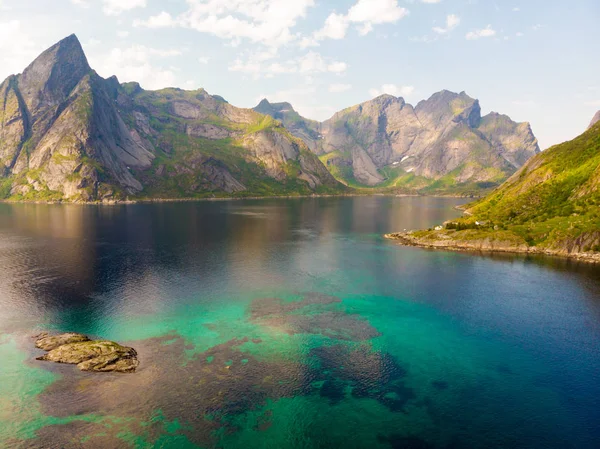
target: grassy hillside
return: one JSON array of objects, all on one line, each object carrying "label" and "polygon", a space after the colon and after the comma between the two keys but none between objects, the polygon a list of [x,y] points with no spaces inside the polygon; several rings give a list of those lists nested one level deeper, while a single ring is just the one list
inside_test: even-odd
[{"label": "grassy hillside", "polygon": [[415,244],[428,242],[435,246],[467,246],[479,241],[481,249],[493,249],[494,245],[505,248],[534,249],[568,254],[573,253],[600,253],[600,123],[597,123],[582,135],[571,141],[555,146],[532,158],[524,167],[490,195],[467,206],[465,217],[445,224],[443,230],[429,230],[412,233],[411,238],[418,239]]},{"label": "grassy hillside", "polygon": [[[217,104],[211,104],[209,108],[198,99],[206,96],[204,91],[182,91],[178,89],[164,89],[160,91],[143,91],[133,96],[135,103],[133,110],[146,112],[150,119],[149,124],[155,135],[141,134],[153,143],[156,150],[151,170],[136,172],[145,189],[139,193],[138,198],[184,198],[229,197],[326,194],[342,193],[346,190],[332,179],[313,189],[298,177],[303,172],[298,160],[289,160],[281,166],[282,175],[280,179],[275,179],[267,173],[260,161],[249,156],[249,150],[244,143],[247,138],[260,133],[278,134],[297,145],[302,159],[318,163],[318,158],[314,155],[278,121],[269,116],[247,110],[243,111],[244,116],[239,123],[226,118],[228,111],[222,112],[220,108],[230,106],[218,97],[213,96]],[[217,188],[206,178],[207,167],[226,170],[244,186],[244,190],[227,192]],[[194,136],[185,131],[188,127],[211,125],[230,132],[230,136],[222,138],[209,138]],[[200,111],[197,118],[182,118],[173,114],[173,101],[184,102]],[[135,127],[135,117],[130,112],[126,120]]]},{"label": "grassy hillside", "polygon": [[[334,151],[318,157],[337,181],[361,193],[366,194],[378,193],[383,194],[453,195],[471,197],[477,197],[485,194],[498,187],[507,176],[505,172],[492,167],[483,167],[477,164],[470,164],[474,167],[467,167],[468,164],[462,165],[452,172],[437,180],[417,175],[413,172],[408,172],[401,167],[392,165],[386,166],[378,170],[384,179],[382,183],[375,186],[367,186],[355,179],[351,165],[338,165],[328,162],[337,159],[350,158],[349,153]],[[460,172],[468,168],[486,173],[491,181],[473,182],[458,182],[456,178]]]}]

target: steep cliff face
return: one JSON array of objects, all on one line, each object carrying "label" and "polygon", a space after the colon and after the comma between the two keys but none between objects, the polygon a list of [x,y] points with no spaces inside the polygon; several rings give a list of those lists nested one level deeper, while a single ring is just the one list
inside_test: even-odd
[{"label": "steep cliff face", "polygon": [[[532,156],[540,151],[537,142],[528,123],[515,123],[505,116],[493,112],[482,118],[479,102],[463,92],[459,94],[442,91],[413,107],[401,98],[385,95],[336,113],[331,119],[319,124],[308,122],[300,127],[301,118],[294,117],[294,125],[288,128],[293,134],[310,142],[309,146],[338,178],[348,185],[379,187],[409,187],[415,189],[448,189],[469,183],[486,187],[499,183],[512,174]],[[265,99],[257,108],[276,117],[281,114],[280,107],[268,104]],[[308,127],[314,132],[307,138],[306,133],[297,131]],[[286,105],[285,110],[294,110]]]},{"label": "steep cliff face", "polygon": [[88,201],[120,199],[128,197],[170,197],[236,194],[246,195],[310,193],[316,191],[338,191],[341,187],[300,139],[295,138],[276,121],[252,110],[236,108],[219,97],[210,95],[203,90],[188,92],[176,89],[148,93],[135,83],[120,85],[116,78],[103,79],[90,68],[79,41],[73,34],[42,53],[22,74],[10,77],[0,85],[0,162],[2,166],[1,195],[15,199]]},{"label": "steep cliff face", "polygon": [[149,167],[153,157],[150,148],[136,143],[110,100],[106,82],[91,70],[77,38],[70,36],[47,50],[19,75],[7,78],[0,89],[3,102],[0,107],[4,112],[0,126],[0,149],[5,176],[12,180],[10,193],[28,199],[53,199],[66,198],[90,200],[100,195],[112,195],[117,187],[128,193],[141,190],[141,185],[132,175],[127,167]]},{"label": "steep cliff face", "polygon": [[188,196],[203,192],[225,192],[229,194],[266,195],[338,191],[341,187],[318,159],[301,140],[291,135],[278,121],[249,109],[242,109],[232,106],[220,97],[210,95],[202,89],[195,91],[185,91],[178,89],[167,89],[151,92],[142,90],[137,84],[129,83],[117,90],[116,101],[125,120],[143,142],[153,143],[156,158],[150,170],[137,171],[145,187],[145,194],[153,196]]}]

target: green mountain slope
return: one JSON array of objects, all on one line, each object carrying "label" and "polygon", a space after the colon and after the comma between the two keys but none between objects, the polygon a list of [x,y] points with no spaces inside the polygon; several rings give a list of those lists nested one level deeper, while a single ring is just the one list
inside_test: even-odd
[{"label": "green mountain slope", "polygon": [[136,83],[120,84],[116,78],[103,79],[91,69],[76,37],[72,35],[43,52],[22,74],[10,77],[0,85],[0,194],[4,198],[19,200],[107,201],[126,199],[162,198],[185,198],[223,196],[290,195],[343,192],[346,188],[337,182],[301,139],[295,137],[278,121],[250,109],[236,108],[217,96],[212,96],[202,89],[190,92],[177,89],[166,89],[154,92],[144,90]]},{"label": "green mountain slope", "polygon": [[537,155],[492,194],[467,206],[467,215],[462,219],[444,224],[444,229],[421,231],[410,234],[397,234],[396,238],[407,239],[409,243],[438,247],[449,247],[514,251],[545,252],[553,254],[574,255],[589,259],[600,260],[600,122],[596,122],[583,134],[575,139],[553,147]]}]

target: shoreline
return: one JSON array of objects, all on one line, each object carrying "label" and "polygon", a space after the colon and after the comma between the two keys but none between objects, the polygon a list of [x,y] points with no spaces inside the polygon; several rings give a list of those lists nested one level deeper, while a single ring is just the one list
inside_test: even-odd
[{"label": "shoreline", "polygon": [[483,240],[474,240],[471,242],[466,242],[451,240],[438,241],[421,239],[403,231],[398,233],[393,233],[385,234],[384,238],[398,242],[403,245],[445,251],[461,252],[482,253],[480,254],[491,253],[537,255],[556,257],[595,264],[600,264],[600,253],[570,253],[556,250],[544,249],[523,245],[516,246],[504,245],[500,242],[494,245],[494,241],[489,239]]},{"label": "shoreline", "polygon": [[[192,202],[215,201],[231,201],[254,200],[283,199],[327,198],[366,197],[396,197],[400,198],[407,197],[440,198],[453,198],[471,200],[475,198],[459,195],[433,195],[372,193],[368,194],[352,193],[350,194],[323,194],[301,195],[284,195],[262,196],[234,197],[175,198],[151,198],[118,200],[96,201],[78,201],[72,202],[67,200],[63,201],[7,200],[0,200],[0,204],[33,204],[56,205],[85,205],[108,206],[143,204],[162,203]],[[457,209],[462,206],[456,206]]]}]

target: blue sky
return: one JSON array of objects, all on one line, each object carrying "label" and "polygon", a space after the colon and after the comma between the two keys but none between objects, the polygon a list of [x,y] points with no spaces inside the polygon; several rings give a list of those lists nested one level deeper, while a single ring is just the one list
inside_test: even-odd
[{"label": "blue sky", "polygon": [[333,0],[0,0],[0,78],[19,72],[41,51],[68,34],[77,33],[92,65],[104,78],[116,74],[122,82],[136,80],[149,89],[173,86],[189,89],[204,87],[208,92],[221,95],[238,107],[254,107],[263,96],[272,101],[290,101],[303,116],[324,120],[335,112],[384,92],[399,96],[414,104],[441,89],[463,91],[480,100],[483,112],[496,111],[510,115],[516,121],[529,121],[543,149],[581,134],[600,105],[600,0],[573,0],[569,2],[549,0]]}]

